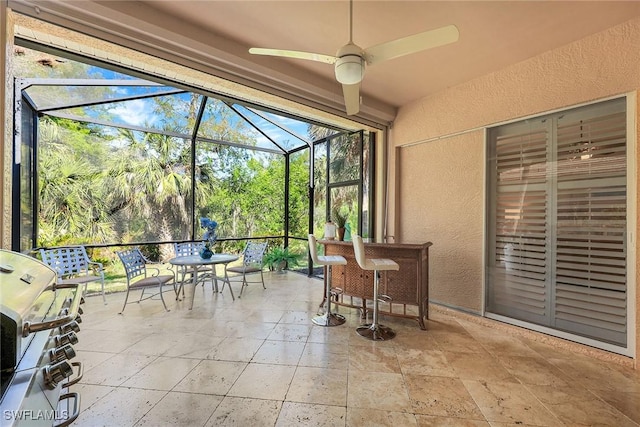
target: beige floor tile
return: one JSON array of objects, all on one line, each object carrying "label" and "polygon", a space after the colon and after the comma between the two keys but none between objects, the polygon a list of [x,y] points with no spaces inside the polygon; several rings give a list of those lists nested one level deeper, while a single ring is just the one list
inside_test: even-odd
[{"label": "beige floor tile", "polygon": [[[491,422],[493,421],[544,426],[560,426],[563,424],[548,409],[548,405],[544,405],[522,384],[503,382],[490,382],[471,380],[462,380],[487,420]],[[550,389],[553,387],[543,386]]]},{"label": "beige floor tile", "polygon": [[[271,426],[469,426],[516,427],[567,425],[639,426],[640,372],[505,331],[441,310],[431,310],[426,331],[420,330],[415,320],[384,317],[384,321],[398,333],[393,341],[373,342],[356,335],[355,329],[362,321],[356,308],[334,307],[348,319],[344,326],[319,327],[309,320],[316,313],[323,294],[322,281],[291,273],[280,275],[266,273],[267,289],[251,284],[241,299],[231,300],[229,293],[213,294],[209,285],[197,289],[195,309],[189,310],[187,301],[169,301],[172,311],[165,312],[158,300],[129,305],[124,315],[118,315],[124,294],[107,295],[108,305],[102,305],[102,297],[87,297],[76,360],[82,361],[86,372],[74,391],[81,391],[83,411],[74,426],[132,426],[140,421],[147,425],[170,426]],[[173,384],[171,391],[139,389],[132,386],[169,388]]]},{"label": "beige floor tile", "polygon": [[85,411],[89,408],[94,404],[111,392],[116,389],[116,387],[99,385],[85,384],[79,383],[74,386],[72,391],[80,394],[81,398],[81,411]]},{"label": "beige floor tile", "polygon": [[223,399],[223,396],[217,396],[200,394],[173,392],[169,392],[135,425],[135,427],[150,426],[150,427],[165,426],[203,426],[213,413]]},{"label": "beige floor tile", "polygon": [[484,420],[482,413],[467,390],[462,382],[458,378],[437,377],[421,375],[406,375],[405,379],[412,406],[412,412],[420,414],[468,419]]},{"label": "beige floor tile", "polygon": [[73,425],[85,427],[98,427],[131,426],[137,422],[159,402],[168,393],[164,391],[134,389],[123,387],[118,387],[97,402],[91,406],[90,410],[83,411]]},{"label": "beige floor tile", "polygon": [[176,346],[183,338],[185,334],[176,332],[170,333],[163,332],[165,333],[154,333],[140,340],[122,352],[128,354],[155,355],[164,355],[169,350],[176,347]]},{"label": "beige floor tile", "polygon": [[81,330],[78,343],[74,345],[74,349],[79,350],[113,353],[119,353],[134,345],[152,333],[152,329],[148,329],[147,332],[139,332],[128,330],[109,331],[106,333],[99,333],[95,330]]},{"label": "beige floor tile", "polygon": [[461,325],[458,319],[445,313],[438,311],[430,310],[430,319],[426,322],[427,330],[431,332],[444,332],[458,334],[468,334],[467,330]]},{"label": "beige floor tile", "polygon": [[346,408],[343,406],[333,406],[290,402],[284,402],[276,423],[276,427],[306,426],[309,427],[346,427]]},{"label": "beige floor tile", "polygon": [[159,390],[170,390],[178,384],[200,361],[196,359],[179,358],[159,357],[123,383],[122,386],[128,387]]},{"label": "beige floor tile", "polygon": [[459,418],[441,417],[417,414],[416,417],[418,427],[490,427],[491,425],[487,421]]},{"label": "beige floor tile", "polygon": [[320,367],[331,367],[332,369],[347,370],[349,361],[348,351],[348,347],[337,344],[326,344],[307,342],[303,352],[298,363],[298,366]]},{"label": "beige floor tile", "polygon": [[252,312],[245,315],[245,320],[248,322],[255,322],[278,323],[286,311],[284,310],[256,310]]},{"label": "beige floor tile", "polygon": [[535,357],[539,355],[536,352],[525,344],[521,338],[512,336],[506,336],[499,334],[492,333],[483,328],[483,333],[474,336],[482,345],[487,351],[496,356],[502,356],[506,355],[515,356],[524,356]]},{"label": "beige floor tile", "polygon": [[275,424],[281,409],[282,402],[275,400],[269,400],[234,397],[226,396],[218,406],[211,417],[205,425],[205,427],[217,427],[221,426],[230,427],[273,427]]},{"label": "beige floor tile", "polygon": [[515,377],[524,384],[543,385],[550,385],[562,387],[568,386],[568,384],[562,371],[561,371],[540,357],[505,356],[499,358],[500,363]]},{"label": "beige floor tile", "polygon": [[332,344],[335,344],[343,346],[347,346],[351,338],[355,333],[354,328],[351,328],[344,324],[343,325],[330,327],[325,327],[314,325],[313,326],[308,338],[307,342]]},{"label": "beige floor tile", "polygon": [[226,395],[239,376],[248,364],[245,362],[237,362],[210,360],[203,360],[177,384],[173,390],[185,392],[221,395]]},{"label": "beige floor tile", "polygon": [[441,350],[441,349],[429,330],[423,331],[416,327],[409,332],[402,334],[398,334],[394,339],[394,343],[397,348],[402,348],[408,350],[423,350],[428,351],[437,350]]},{"label": "beige floor tile", "polygon": [[577,358],[573,360],[557,359],[550,359],[549,362],[566,374],[571,376],[574,380],[581,384],[588,389],[597,390],[605,390],[631,392],[640,393],[640,381],[623,373],[619,370],[611,368],[606,364],[593,359],[581,358]]},{"label": "beige floor tile", "polygon": [[[492,421],[488,424],[492,427],[542,427],[537,425],[518,422],[519,423],[500,422]],[[571,426],[573,427],[577,427],[579,426],[573,425]]]},{"label": "beige floor tile", "polygon": [[403,412],[411,412],[411,403],[401,374],[393,373],[373,372],[350,370],[348,376],[348,388],[347,401],[348,407],[364,408]]},{"label": "beige floor tile", "polygon": [[309,325],[280,324],[279,324],[278,324],[269,335],[267,339],[272,340],[285,341],[289,341],[306,342],[309,335],[313,326]]},{"label": "beige floor tile", "polygon": [[198,359],[203,359],[221,344],[225,338],[221,336],[214,336],[203,332],[201,333],[196,333],[182,334],[181,338],[173,345],[164,352],[162,356],[171,357],[191,358]]},{"label": "beige floor tile", "polygon": [[438,350],[419,350],[411,348],[409,349],[402,348],[396,350],[397,357],[401,371],[406,375],[425,375],[447,377],[457,377],[457,373],[449,364],[443,352]]},{"label": "beige floor tile", "polygon": [[257,363],[291,365],[297,365],[303,352],[305,345],[303,342],[283,341],[278,341],[266,340],[253,357],[252,362]]},{"label": "beige floor tile", "polygon": [[497,359],[488,353],[483,353],[482,355],[470,353],[457,353],[446,351],[444,353],[447,360],[454,370],[459,378],[463,379],[478,380],[494,382],[517,382],[517,380],[507,369],[503,367]]},{"label": "beige floor tile", "polygon": [[224,339],[206,355],[206,359],[248,362],[252,359],[255,354],[262,345],[264,340],[248,338],[235,338],[229,337]]},{"label": "beige floor tile", "polygon": [[608,390],[606,391],[596,390],[595,393],[602,399],[631,419],[640,425],[640,393],[622,392]]},{"label": "beige floor tile", "polygon": [[208,332],[219,336],[241,338],[266,339],[272,332],[276,325],[275,323],[251,322],[242,320],[240,321],[215,321],[211,326],[199,328],[199,332],[203,333]]},{"label": "beige floor tile", "polygon": [[292,324],[309,325],[312,318],[317,315],[315,312],[307,311],[297,311],[291,310],[284,313],[279,322],[279,323],[284,324]]},{"label": "beige floor tile", "polygon": [[[563,422],[570,425],[593,425],[623,427],[639,426],[634,422],[612,406],[600,399],[589,391],[582,388],[570,387],[535,386],[527,386],[531,391],[549,410]],[[503,391],[500,391],[500,395],[503,396]]]},{"label": "beige floor tile", "polygon": [[[81,361],[84,371],[86,372],[93,368],[102,364],[107,360],[114,356],[114,353],[98,352],[89,351],[85,350],[76,350],[76,356],[75,360]],[[82,339],[82,337],[79,338]]]},{"label": "beige floor tile", "polygon": [[[181,309],[175,312],[174,317],[167,317],[159,319],[153,329],[154,332],[159,333],[177,335],[186,335],[198,332],[203,326],[207,324],[208,318],[208,314],[205,318],[199,317],[195,317],[196,313],[187,309]],[[205,332],[209,335],[215,335],[209,328]]]},{"label": "beige floor tile", "polygon": [[286,396],[287,401],[330,405],[337,406],[346,406],[347,390],[347,381],[348,375],[346,371],[330,368],[298,367],[295,373]]},{"label": "beige floor tile", "polygon": [[288,389],[296,369],[294,366],[250,363],[245,369],[229,391],[228,396],[245,397],[260,399],[271,399],[284,400]]},{"label": "beige floor tile", "polygon": [[431,331],[431,337],[442,351],[460,353],[483,354],[487,352],[478,341],[466,332],[461,333],[438,330]]},{"label": "beige floor tile", "polygon": [[375,342],[374,345],[358,346],[350,346],[349,351],[349,369],[352,370],[375,372],[400,373],[401,371],[395,349],[391,347],[378,346]]},{"label": "beige floor tile", "polygon": [[417,426],[416,418],[414,414],[408,413],[370,409],[355,408],[349,407],[347,410],[347,426],[352,427],[406,427]]},{"label": "beige floor tile", "polygon": [[89,370],[84,372],[82,383],[87,384],[103,385],[118,386],[140,371],[158,357],[154,356],[139,355],[116,354],[99,365]]}]

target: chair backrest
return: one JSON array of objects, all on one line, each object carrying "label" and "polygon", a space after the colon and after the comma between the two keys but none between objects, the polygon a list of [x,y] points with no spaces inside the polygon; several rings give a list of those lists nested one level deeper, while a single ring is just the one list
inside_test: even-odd
[{"label": "chair backrest", "polygon": [[313,234],[309,234],[308,237],[309,250],[312,260],[314,264],[319,264],[319,262],[317,250],[317,242],[315,237]]},{"label": "chair backrest", "polygon": [[40,250],[41,257],[43,262],[53,268],[60,277],[76,274],[88,272],[89,264],[88,266],[89,260],[84,247],[82,246],[69,247],[52,249],[47,250],[43,249]]},{"label": "chair backrest", "polygon": [[132,279],[138,276],[142,275],[146,277],[146,264],[145,259],[137,247],[129,250],[121,251],[116,252],[123,264],[126,272],[128,282]]},{"label": "chair backrest", "polygon": [[181,256],[186,256],[199,255],[200,251],[204,246],[204,242],[186,242],[182,243],[174,243],[174,249],[176,257]]},{"label": "chair backrest", "polygon": [[367,263],[366,261],[364,245],[363,241],[361,236],[354,234],[352,237],[355,256],[357,262],[362,269],[366,269],[365,267]]},{"label": "chair backrest", "polygon": [[264,254],[267,246],[267,242],[255,242],[249,241],[246,246],[243,253],[243,265],[262,265]]}]

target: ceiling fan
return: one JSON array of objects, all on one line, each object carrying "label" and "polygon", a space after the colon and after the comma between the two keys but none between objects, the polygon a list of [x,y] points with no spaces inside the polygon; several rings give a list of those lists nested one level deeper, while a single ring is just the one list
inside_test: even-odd
[{"label": "ceiling fan", "polygon": [[450,25],[436,29],[423,32],[410,36],[394,40],[364,49],[353,43],[353,0],[350,0],[349,21],[349,29],[350,33],[349,42],[338,50],[335,56],[299,51],[264,48],[252,48],[248,51],[253,54],[311,60],[335,65],[335,75],[338,82],[342,84],[346,110],[347,115],[353,115],[359,113],[360,101],[360,84],[364,76],[366,66],[374,65],[381,62],[420,51],[452,43],[458,40],[459,32],[455,25]]}]

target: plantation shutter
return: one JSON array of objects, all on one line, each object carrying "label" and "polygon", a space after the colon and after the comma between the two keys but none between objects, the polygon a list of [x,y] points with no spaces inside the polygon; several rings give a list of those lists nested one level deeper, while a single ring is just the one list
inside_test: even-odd
[{"label": "plantation shutter", "polygon": [[572,331],[604,341],[619,344],[626,344],[626,257],[626,116],[623,102],[612,105],[608,104],[586,114],[568,114],[558,119],[557,140],[557,216],[556,223],[555,318],[556,328]]},{"label": "plantation shutter", "polygon": [[627,221],[626,156],[626,100],[619,99],[491,129],[489,133],[489,215],[488,244],[487,313],[493,313],[616,345],[627,346],[627,258],[626,237]]},{"label": "plantation shutter", "polygon": [[492,289],[493,293],[492,308],[498,313],[537,323],[545,323],[548,316],[548,290],[546,285],[548,265],[547,252],[547,238],[548,230],[547,221],[548,207],[546,191],[548,129],[546,123],[539,121],[502,127],[495,133],[495,246],[492,254],[495,258],[495,272]]}]

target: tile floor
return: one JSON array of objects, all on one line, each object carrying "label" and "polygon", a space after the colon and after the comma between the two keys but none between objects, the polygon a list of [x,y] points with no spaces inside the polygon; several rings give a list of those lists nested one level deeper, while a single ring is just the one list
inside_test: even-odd
[{"label": "tile floor", "polygon": [[395,340],[371,343],[353,331],[360,322],[357,310],[338,308],[349,319],[343,326],[324,328],[311,324],[322,294],[322,281],[291,272],[284,274],[266,273],[267,289],[253,283],[238,300],[232,301],[229,292],[213,293],[210,285],[196,289],[194,309],[188,310],[189,300],[177,302],[167,293],[171,311],[165,312],[160,301],[150,300],[128,306],[124,315],[118,315],[125,294],[109,294],[106,307],[100,297],[87,297],[76,353],[84,365],[84,377],[76,387],[82,398],[82,411],[74,426],[478,426],[640,426],[640,372],[489,327],[464,316],[452,316],[441,310],[433,310],[427,331],[421,331],[414,320],[383,317],[383,322],[398,331]]}]

